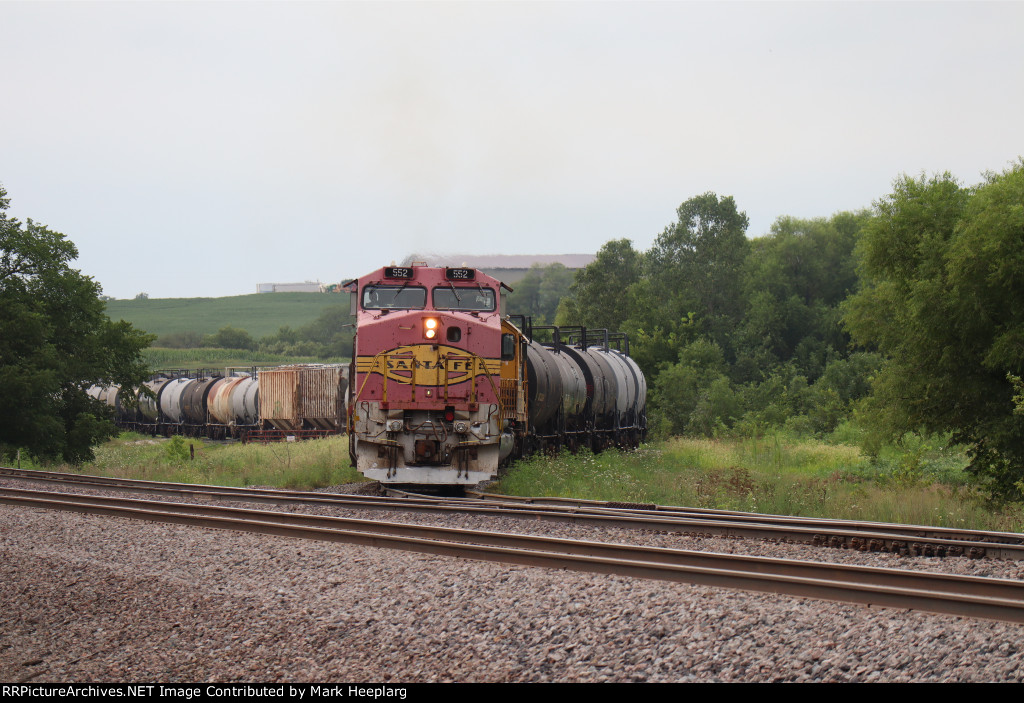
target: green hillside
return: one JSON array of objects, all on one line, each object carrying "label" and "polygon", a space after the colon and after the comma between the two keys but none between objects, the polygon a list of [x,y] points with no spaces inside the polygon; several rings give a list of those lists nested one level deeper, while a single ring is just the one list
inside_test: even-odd
[{"label": "green hillside", "polygon": [[137,328],[158,335],[192,331],[202,334],[213,334],[226,325],[247,330],[256,339],[275,333],[281,327],[287,325],[294,329],[315,321],[324,309],[331,306],[342,305],[348,310],[349,294],[301,293],[268,293],[215,298],[180,298],[129,300],[113,300],[107,302],[107,313],[112,320],[124,319]]}]

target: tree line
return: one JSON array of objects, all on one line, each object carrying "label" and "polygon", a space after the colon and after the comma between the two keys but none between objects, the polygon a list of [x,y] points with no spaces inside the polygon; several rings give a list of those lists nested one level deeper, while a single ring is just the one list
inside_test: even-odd
[{"label": "tree line", "polygon": [[1002,498],[1024,497],[1024,229],[1024,160],[1002,173],[988,174],[983,183],[965,187],[950,175],[903,177],[870,210],[838,213],[826,218],[779,217],[764,237],[747,238],[748,219],[732,198],[709,193],[685,201],[648,251],[637,251],[628,238],[606,242],[591,265],[577,272],[555,314],[555,322],[621,330],[630,336],[632,353],[650,381],[650,421],[658,434],[756,434],[779,429],[824,437],[842,425],[855,429],[869,453],[910,433],[946,433],[969,450],[970,470]]},{"label": "tree line", "polygon": [[[749,220],[731,197],[708,193],[686,200],[647,251],[637,250],[628,238],[605,242],[591,265],[573,274],[557,265],[532,269],[509,297],[510,313],[531,314],[536,321],[625,331],[631,339],[631,352],[649,379],[649,420],[657,434],[754,435],[774,430],[822,436],[850,427],[870,452],[909,433],[946,433],[969,449],[970,469],[1001,498],[1022,499],[1024,490],[1024,160],[976,185],[964,185],[948,174],[900,178],[870,209],[809,219],[780,216],[763,237],[747,238]],[[8,218],[6,192],[0,187],[0,397],[0,455],[7,459],[19,447],[40,458],[78,462],[91,457],[91,447],[116,433],[107,411],[84,393],[93,383],[139,385],[147,373],[140,353],[154,338],[105,316],[99,284],[70,267],[78,252],[67,238],[37,223]],[[285,327],[258,342],[244,331],[226,327],[198,344],[308,356],[350,356],[352,337],[347,307],[340,304],[298,330]],[[163,344],[183,346],[198,341],[162,339]]]}]

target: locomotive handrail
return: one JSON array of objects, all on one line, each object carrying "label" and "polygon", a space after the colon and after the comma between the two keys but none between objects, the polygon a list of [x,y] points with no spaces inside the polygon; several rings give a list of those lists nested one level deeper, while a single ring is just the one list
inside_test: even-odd
[{"label": "locomotive handrail", "polygon": [[[372,359],[369,367],[371,370],[367,371],[363,382],[352,401],[353,405],[359,401],[362,392],[372,373],[372,369],[376,367],[377,361],[380,356],[385,355],[385,357],[390,350],[381,350]],[[357,374],[359,373],[358,362],[355,365],[355,370]],[[385,395],[386,393],[386,374],[383,374],[385,378]]]},{"label": "locomotive handrail", "polygon": [[[460,354],[464,354],[472,361],[471,378],[471,402],[478,403],[479,401],[476,395],[477,391],[477,375],[483,375],[487,379],[490,386],[500,407],[501,401],[501,397],[498,390],[495,386],[487,365],[484,358],[468,350],[460,350]],[[451,356],[446,354],[441,357],[445,362],[444,366],[445,382],[444,400],[447,404],[448,398],[448,391],[449,377],[448,360]],[[482,366],[483,374],[479,373]]]},{"label": "locomotive handrail", "polygon": [[507,317],[511,321],[518,319],[522,322],[519,326],[519,330],[529,341],[533,342],[533,336],[532,317],[520,314],[510,315]]},{"label": "locomotive handrail", "polygon": [[[486,377],[494,395],[500,407],[501,399],[500,394],[492,379],[485,359],[468,350],[460,350],[460,355],[464,354],[472,362],[471,377],[471,402],[478,403],[477,392],[477,376],[482,375]],[[353,404],[359,401],[366,384],[378,365],[378,359],[383,357],[386,361],[396,350],[380,350],[366,366],[365,376],[361,385],[352,400]],[[449,370],[448,366],[449,354],[443,354],[438,358],[445,362],[442,366],[444,373],[444,401],[448,402],[449,376]],[[416,402],[415,379],[415,370],[417,365],[414,354],[410,351],[399,352],[396,356],[409,355],[413,360],[411,367],[412,401]],[[381,374],[383,378],[383,393],[382,402],[387,402],[388,377],[386,371]],[[356,374],[360,373],[358,362],[356,368]]]}]

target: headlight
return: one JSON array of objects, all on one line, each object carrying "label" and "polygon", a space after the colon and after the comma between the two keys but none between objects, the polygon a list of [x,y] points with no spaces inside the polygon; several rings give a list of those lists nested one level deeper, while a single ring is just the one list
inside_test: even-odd
[{"label": "headlight", "polygon": [[404,428],[404,424],[402,420],[390,420],[387,424],[388,431],[393,432],[401,432]]},{"label": "headlight", "polygon": [[434,318],[425,318],[424,323],[424,337],[427,339],[434,339],[437,335],[439,323],[438,319]]}]

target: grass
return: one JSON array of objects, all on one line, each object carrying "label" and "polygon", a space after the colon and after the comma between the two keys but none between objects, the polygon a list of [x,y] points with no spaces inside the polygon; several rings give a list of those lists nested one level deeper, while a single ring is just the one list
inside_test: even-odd
[{"label": "grass", "polygon": [[968,461],[961,451],[925,444],[892,448],[874,461],[862,454],[856,446],[777,436],[758,439],[705,439],[677,438],[650,444],[631,452],[609,451],[596,455],[587,452],[535,458],[515,463],[495,486],[495,491],[518,495],[545,495],[723,509],[775,514],[934,525],[990,530],[1023,531],[1024,509],[1021,505],[995,510],[986,503],[981,492],[973,488],[963,469]]},{"label": "grass", "polygon": [[287,326],[296,329],[316,320],[325,308],[338,305],[349,306],[348,295],[313,293],[271,293],[213,298],[179,298],[128,300],[114,300],[106,302],[106,312],[112,320],[122,319],[131,323],[136,328],[158,335],[188,332],[211,334],[228,325],[248,331],[251,336],[257,339],[276,333],[280,327]]},{"label": "grass", "polygon": [[[1024,506],[1015,504],[994,509],[964,471],[967,461],[963,451],[937,440],[907,440],[872,460],[853,445],[779,435],[762,438],[695,439],[682,437],[645,445],[638,450],[536,457],[516,463],[505,472],[493,490],[514,495],[575,497],[588,499],[689,506],[788,515],[840,518],[1019,532],[1024,530]],[[76,469],[84,473],[165,481],[236,486],[254,485],[309,489],[363,480],[349,464],[347,438],[342,436],[294,443],[259,444],[215,443],[178,437],[166,439],[128,433],[97,448],[95,461]],[[35,468],[23,458],[22,467]]]},{"label": "grass", "polygon": [[301,363],[347,363],[348,359],[337,357],[325,359],[272,354],[256,351],[246,351],[212,348],[177,349],[171,348],[151,347],[143,351],[143,356],[151,370],[167,369],[213,369],[231,366],[277,365]]},{"label": "grass", "polygon": [[[347,437],[341,436],[311,440],[265,444],[215,443],[193,438],[155,438],[135,433],[124,433],[120,437],[97,448],[95,460],[76,468],[65,466],[54,469],[114,477],[243,487],[256,485],[305,490],[364,480],[349,464]],[[34,468],[22,461],[23,468]],[[190,444],[194,450],[194,459],[190,454]]]}]

